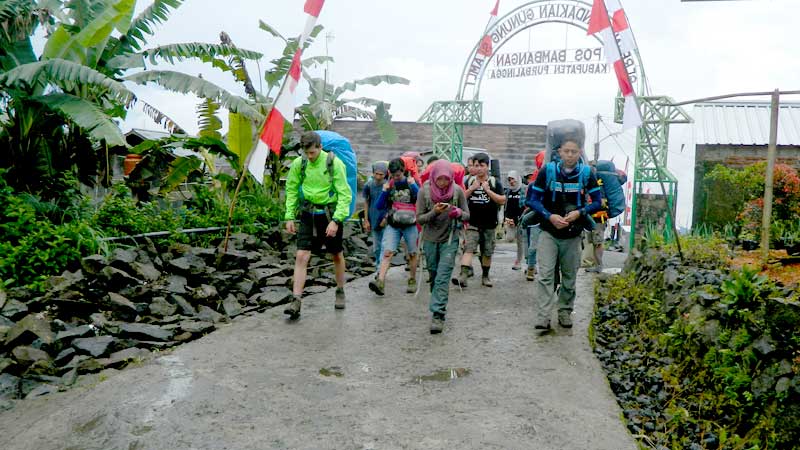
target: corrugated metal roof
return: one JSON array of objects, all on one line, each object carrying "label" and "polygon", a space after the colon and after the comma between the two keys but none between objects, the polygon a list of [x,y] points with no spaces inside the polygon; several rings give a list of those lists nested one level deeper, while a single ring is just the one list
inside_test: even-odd
[{"label": "corrugated metal roof", "polygon": [[170,133],[164,131],[158,130],[153,130],[137,128],[132,128],[128,133],[127,131],[126,136],[135,135],[139,137],[144,140],[155,140],[164,138],[170,136]]},{"label": "corrugated metal roof", "polygon": [[[769,138],[770,102],[708,102],[695,104],[693,115],[695,121],[694,130],[696,145],[767,145]],[[780,104],[778,128],[777,145],[783,145],[800,146],[800,103],[782,103]]]}]

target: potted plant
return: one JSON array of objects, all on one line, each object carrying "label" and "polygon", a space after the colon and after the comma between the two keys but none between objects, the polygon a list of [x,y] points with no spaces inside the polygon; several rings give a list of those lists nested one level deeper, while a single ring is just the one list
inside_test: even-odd
[{"label": "potted plant", "polygon": [[743,230],[740,234],[740,239],[742,246],[743,250],[748,251],[756,250],[759,246],[759,244],[754,233],[748,230]]},{"label": "potted plant", "polygon": [[790,225],[787,221],[779,220],[773,220],[770,226],[770,243],[771,247],[777,250],[785,249],[785,237],[787,229]]},{"label": "potted plant", "polygon": [[790,256],[795,256],[800,255],[800,219],[790,224],[784,228],[782,239],[785,249]]},{"label": "potted plant", "polygon": [[731,223],[726,223],[723,227],[721,231],[722,236],[728,245],[730,250],[734,250],[735,246],[739,243],[737,236],[736,228],[735,224]]}]

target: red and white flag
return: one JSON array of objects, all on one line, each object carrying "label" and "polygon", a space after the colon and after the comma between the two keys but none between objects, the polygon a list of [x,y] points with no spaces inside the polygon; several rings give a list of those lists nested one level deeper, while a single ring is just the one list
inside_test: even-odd
[{"label": "red and white flag", "polygon": [[634,37],[627,21],[627,17],[623,9],[619,0],[607,0],[605,1],[610,18],[613,31],[617,34],[620,49],[623,54],[632,53],[636,48]]},{"label": "red and white flag", "polygon": [[[598,34],[604,45],[604,50],[608,63],[613,66],[618,82],[620,90],[625,100],[623,115],[623,129],[641,126],[642,118],[636,102],[635,93],[624,63],[621,51],[627,53],[632,52],[636,49],[634,41],[623,10],[618,0],[594,0],[592,11],[587,32],[589,35]],[[614,18],[609,20],[609,11],[606,7],[606,3],[613,6]],[[615,31],[621,37],[618,45]]]},{"label": "red and white flag", "polygon": [[490,13],[490,19],[485,29],[484,35],[482,39],[477,53],[486,57],[489,58],[493,55],[492,41],[491,37],[488,33],[488,31],[497,21],[498,12],[499,4],[499,0],[496,0],[496,3],[493,9]]},{"label": "red and white flag", "polygon": [[307,15],[306,25],[298,43],[298,48],[295,53],[286,80],[271,110],[268,115],[255,149],[251,154],[248,166],[248,170],[259,183],[263,183],[263,179],[266,162],[269,151],[279,155],[283,138],[284,124],[293,122],[295,105],[295,92],[300,80],[302,67],[301,62],[302,50],[305,42],[314,28],[325,0],[305,0],[304,11]]}]

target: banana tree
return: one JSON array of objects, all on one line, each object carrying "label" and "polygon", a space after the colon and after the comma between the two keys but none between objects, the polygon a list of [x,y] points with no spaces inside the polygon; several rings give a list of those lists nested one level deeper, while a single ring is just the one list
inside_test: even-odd
[{"label": "banana tree", "polygon": [[[141,101],[125,85],[126,81],[142,84],[152,82],[177,92],[192,92],[204,98],[213,99],[228,109],[256,119],[262,116],[250,103],[205,80],[178,72],[149,70],[149,66],[161,61],[170,63],[191,59],[212,63],[214,59],[236,55],[244,59],[259,59],[261,54],[220,44],[188,43],[167,45],[143,50],[155,27],[167,20],[171,12],[182,4],[184,0],[154,0],[150,7],[134,17],[135,0],[38,0],[9,0],[0,4],[0,30],[4,31],[0,45],[0,64],[4,70],[0,77],[0,91],[5,113],[0,119],[0,142],[7,150],[0,158],[0,167],[9,167],[10,182],[34,191],[42,184],[29,181],[46,179],[54,173],[78,167],[83,182],[89,182],[98,169],[88,164],[81,170],[80,161],[90,161],[109,146],[127,146],[116,121],[123,119],[130,108],[139,103],[148,114],[160,123],[170,126],[176,125],[155,106]],[[31,37],[38,24],[46,25],[49,33],[42,53],[36,56],[31,45]],[[55,164],[54,152],[70,155],[63,164]],[[53,117],[50,121],[34,125],[38,117]]]},{"label": "banana tree", "polygon": [[409,80],[398,76],[388,75],[373,76],[348,82],[336,87],[320,78],[313,78],[304,74],[310,86],[310,92],[307,102],[298,108],[302,124],[307,129],[329,129],[335,120],[344,119],[366,119],[374,121],[383,141],[387,143],[394,143],[397,138],[396,134],[391,124],[391,116],[388,111],[390,106],[382,101],[368,97],[345,97],[345,94],[354,92],[358,86],[365,85],[396,84],[409,85]]}]

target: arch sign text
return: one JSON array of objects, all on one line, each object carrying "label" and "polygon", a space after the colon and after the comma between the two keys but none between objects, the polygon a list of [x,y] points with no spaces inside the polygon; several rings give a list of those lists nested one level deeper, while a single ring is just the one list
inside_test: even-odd
[{"label": "arch sign text", "polygon": [[[535,0],[521,5],[497,20],[493,26],[488,29],[486,34],[491,37],[493,54],[489,58],[480,52],[480,39],[473,49],[462,72],[458,99],[478,99],[481,82],[486,75],[489,79],[528,77],[546,75],[559,75],[609,73],[613,70],[605,61],[601,48],[590,47],[573,49],[539,50],[524,52],[500,53],[501,48],[518,33],[531,27],[547,23],[564,23],[587,31],[592,8],[591,4],[581,0]],[[623,58],[634,89],[638,92],[641,69],[638,57],[627,53]]]}]

